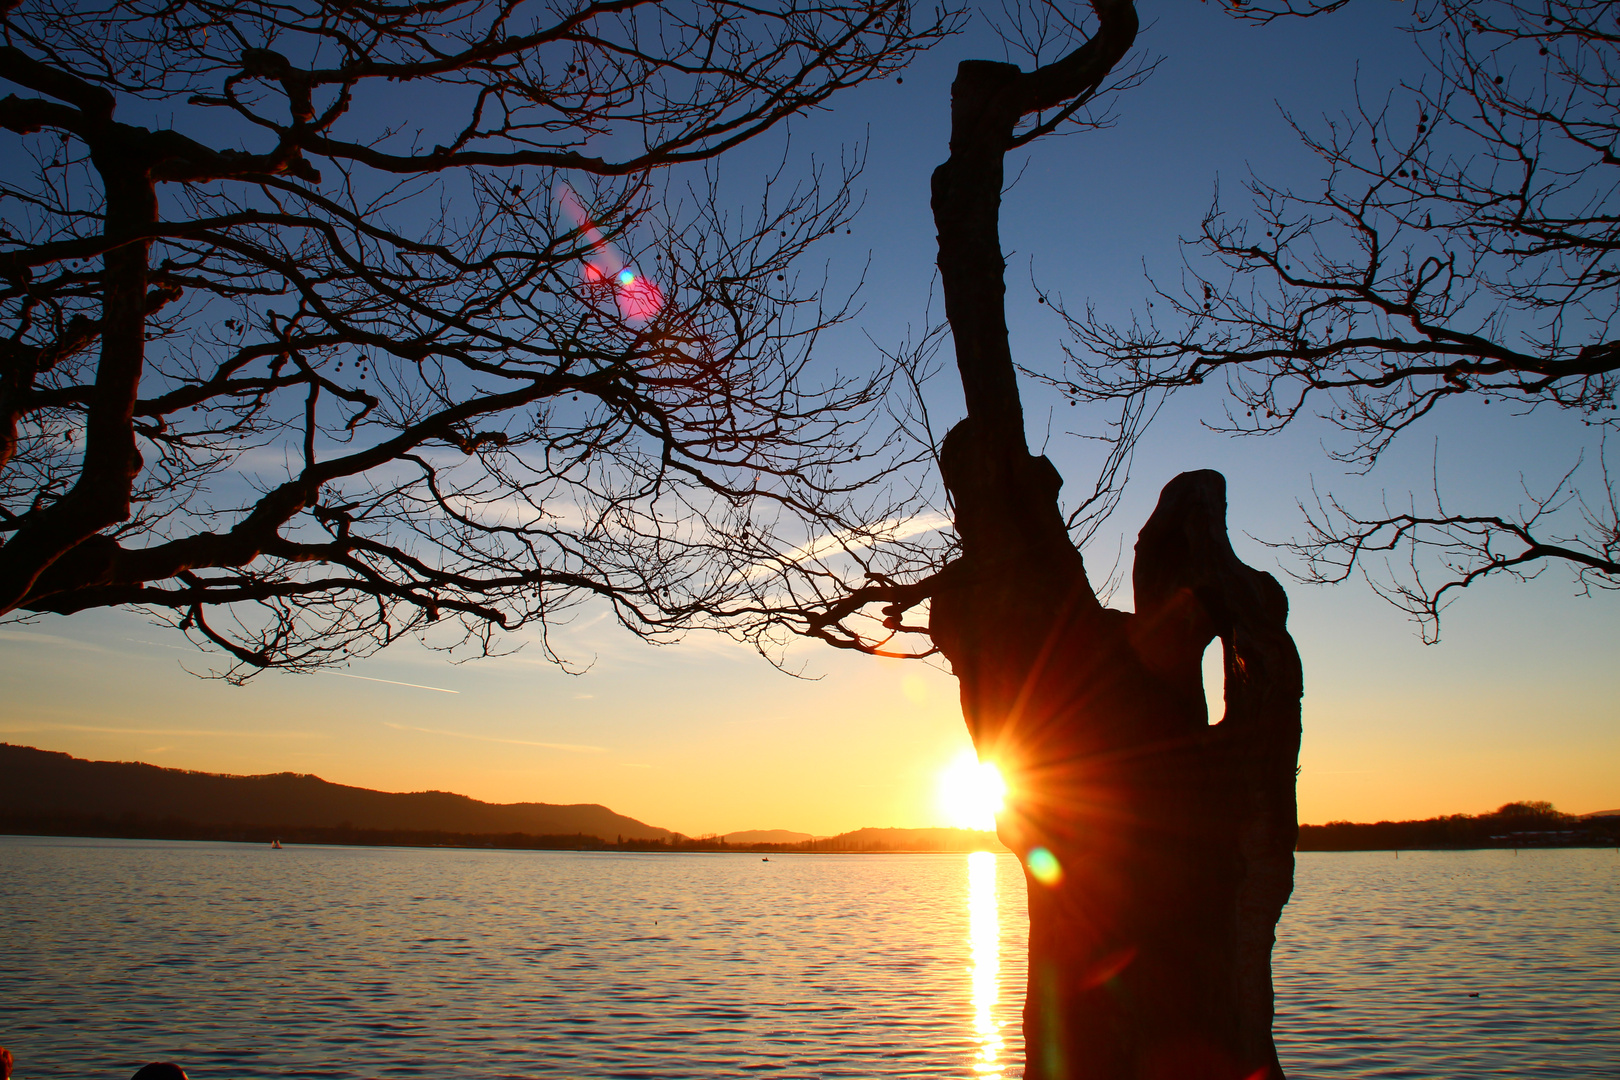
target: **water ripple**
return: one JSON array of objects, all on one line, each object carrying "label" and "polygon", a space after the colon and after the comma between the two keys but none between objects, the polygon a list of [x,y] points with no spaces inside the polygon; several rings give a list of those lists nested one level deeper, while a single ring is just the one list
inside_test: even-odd
[{"label": "water ripple", "polygon": [[[1026,925],[1021,871],[1009,856],[747,856],[330,848],[0,837],[0,966],[9,981],[0,1005],[0,1040],[18,1055],[18,1080],[127,1076],[144,1060],[178,1059],[194,1077],[434,1078],[560,1077],[569,1080],[722,1078],[1011,1080],[1018,1075]],[[1277,961],[1279,1048],[1296,1080],[1595,1078],[1620,1075],[1620,924],[1619,855],[1605,851],[1301,855],[1298,890],[1280,928]]]}]

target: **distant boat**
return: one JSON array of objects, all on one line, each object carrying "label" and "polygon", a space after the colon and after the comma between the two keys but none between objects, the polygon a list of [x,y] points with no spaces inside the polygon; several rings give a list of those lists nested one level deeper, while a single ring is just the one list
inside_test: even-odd
[{"label": "distant boat", "polygon": [[270,845],[272,849],[278,850],[282,849],[282,845],[278,839],[273,839],[272,844]]}]

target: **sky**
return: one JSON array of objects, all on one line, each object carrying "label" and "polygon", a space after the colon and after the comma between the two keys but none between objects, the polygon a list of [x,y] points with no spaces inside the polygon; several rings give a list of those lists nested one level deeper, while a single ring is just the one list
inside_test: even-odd
[{"label": "sky", "polygon": [[[564,674],[517,634],[511,654],[459,664],[407,642],[336,673],[260,675],[241,688],[199,677],[211,659],[137,614],[106,610],[0,627],[0,740],[87,756],[228,773],[301,772],[386,791],[449,790],[492,801],[592,802],[690,836],[771,827],[826,834],[864,827],[946,824],[938,777],[969,748],[952,677],[940,666],[853,656],[806,643],[790,655],[806,677],[788,677],[739,644],[708,635],[653,648],[589,609],[551,638],[586,673]],[[1620,597],[1579,598],[1567,572],[1554,566],[1532,583],[1488,582],[1451,607],[1440,644],[1424,645],[1415,626],[1356,581],[1325,589],[1289,583],[1286,561],[1264,543],[1300,534],[1298,500],[1317,485],[1365,502],[1427,487],[1436,474],[1456,501],[1494,507],[1569,467],[1582,447],[1578,421],[1546,415],[1512,419],[1473,404],[1453,408],[1406,435],[1372,476],[1349,476],[1322,452],[1331,430],[1307,423],[1273,438],[1233,440],[1204,426],[1220,414],[1219,393],[1174,398],[1144,440],[1126,497],[1087,555],[1094,580],[1120,558],[1128,582],[1130,544],[1165,482],[1183,469],[1218,468],[1229,477],[1229,520],[1238,555],[1287,583],[1305,678],[1300,820],[1371,820],[1487,810],[1512,799],[1546,799],[1573,813],[1620,807]],[[1163,61],[1147,82],[1118,99],[1115,127],[1040,143],[1003,203],[1014,355],[1035,366],[1056,364],[1062,331],[1035,301],[1030,281],[1117,320],[1143,303],[1146,271],[1173,281],[1181,262],[1176,237],[1193,233],[1217,186],[1235,210],[1249,171],[1309,187],[1313,166],[1283,122],[1283,109],[1308,122],[1345,107],[1356,86],[1376,94],[1419,72],[1414,47],[1396,28],[1405,4],[1366,2],[1327,19],[1261,28],[1234,23],[1212,5],[1146,0],[1140,48]],[[835,281],[870,260],[864,310],[848,334],[827,342],[851,365],[923,324],[935,250],[927,197],[929,172],[945,155],[950,74],[961,58],[1003,56],[981,20],[889,82],[857,89],[793,128],[790,154],[826,158],[856,143],[868,146],[865,210],[828,259]],[[1077,487],[1089,478],[1085,443],[1066,434],[1060,406],[1026,387],[1029,437]],[[778,161],[782,144],[764,143],[726,160],[727,182],[743,187]],[[963,409],[949,369],[930,389],[931,409],[948,425]]]}]

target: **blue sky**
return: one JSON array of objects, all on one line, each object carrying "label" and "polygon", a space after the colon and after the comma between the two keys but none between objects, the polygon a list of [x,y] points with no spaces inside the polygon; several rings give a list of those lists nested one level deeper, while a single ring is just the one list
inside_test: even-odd
[{"label": "blue sky", "polygon": [[[101,757],[228,772],[298,771],[389,790],[446,789],[500,801],[594,802],[688,834],[780,827],[823,833],[869,825],[922,825],[941,820],[933,795],[937,773],[967,746],[949,675],[935,668],[845,656],[807,645],[794,653],[818,681],[791,681],[739,646],[706,637],[655,650],[588,612],[561,634],[564,648],[594,666],[575,677],[546,666],[536,649],[459,666],[407,644],[337,674],[261,676],[242,689],[193,677],[208,659],[136,615],[109,611],[0,629],[0,739]],[[1546,798],[1575,813],[1620,806],[1620,673],[1612,660],[1620,619],[1615,598],[1576,599],[1568,574],[1556,566],[1532,584],[1492,583],[1472,590],[1452,608],[1442,644],[1423,646],[1414,626],[1355,582],[1327,590],[1289,585],[1307,681],[1301,819],[1368,819],[1487,809],[1509,799]],[[1282,122],[1280,105],[1304,121],[1344,108],[1356,83],[1373,94],[1420,73],[1414,48],[1396,24],[1409,5],[1368,0],[1330,18],[1260,28],[1236,23],[1209,4],[1144,2],[1143,53],[1164,58],[1152,78],[1116,101],[1114,128],[1041,142],[1003,206],[1014,353],[1032,367],[1057,364],[1062,327],[1033,297],[1030,275],[1076,308],[1091,300],[1106,317],[1122,318],[1146,296],[1144,268],[1166,281],[1180,272],[1179,236],[1194,232],[1217,184],[1236,213],[1249,170],[1309,189],[1315,166]],[[1497,506],[1520,482],[1543,483],[1570,465],[1583,444],[1578,421],[1547,415],[1514,420],[1476,405],[1456,407],[1406,435],[1371,477],[1349,477],[1321,451],[1332,429],[1306,424],[1273,438],[1236,440],[1206,430],[1222,404],[1213,387],[1167,406],[1143,444],[1128,494],[1089,555],[1094,578],[1124,553],[1165,481],[1183,469],[1214,467],[1228,474],[1233,536],[1244,559],[1283,577],[1285,564],[1263,543],[1299,533],[1296,500],[1316,484],[1363,501],[1428,486],[1432,466],[1455,499]],[[934,259],[927,177],[945,153],[949,79],[960,58],[1002,55],[980,20],[893,81],[861,88],[794,126],[788,153],[802,162],[867,143],[866,206],[853,231],[825,251],[834,280],[847,280],[870,258],[862,317],[823,346],[849,367],[922,324]],[[1029,432],[1077,488],[1089,480],[1086,444],[1062,434],[1073,413],[1029,390]],[[744,192],[778,160],[782,145],[766,142],[725,160],[727,185]],[[929,391],[942,428],[962,412],[949,368]]]}]

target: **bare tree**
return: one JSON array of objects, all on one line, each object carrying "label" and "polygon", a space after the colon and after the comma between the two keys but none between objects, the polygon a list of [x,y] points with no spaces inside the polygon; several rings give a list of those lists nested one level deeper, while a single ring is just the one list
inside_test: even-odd
[{"label": "bare tree", "polygon": [[[1430,500],[1358,509],[1327,493],[1305,506],[1309,535],[1287,545],[1304,558],[1304,579],[1332,583],[1362,572],[1378,592],[1417,618],[1430,641],[1438,635],[1441,612],[1462,588],[1491,575],[1534,576],[1551,563],[1571,567],[1581,592],[1620,587],[1620,512],[1603,447],[1616,426],[1616,374],[1620,369],[1617,168],[1620,164],[1620,34],[1611,5],[1597,0],[1424,0],[1410,27],[1429,63],[1428,75],[1315,130],[1295,124],[1327,176],[1321,194],[1303,194],[1255,180],[1255,221],[1234,221],[1218,205],[1208,214],[1182,286],[1158,291],[1179,320],[1115,325],[1088,315],[1071,318],[1083,344],[1056,383],[1078,399],[1103,399],[1224,379],[1232,400],[1225,428],[1239,434],[1271,434],[1312,413],[1324,417],[1346,435],[1334,457],[1369,471],[1396,437],[1462,401],[1487,404],[1514,417],[1547,410],[1572,412],[1594,435],[1585,454],[1556,479],[1491,508],[1459,508],[1436,487]],[[1336,2],[1245,6],[1255,20],[1334,10]]]},{"label": "bare tree", "polygon": [[817,334],[848,317],[848,304],[794,272],[794,259],[847,224],[858,160],[819,164],[798,183],[777,172],[753,217],[730,212],[706,163],[859,83],[890,74],[958,23],[947,8],[914,23],[909,0],[834,0],[765,8],[723,0],[562,0],[556,3],[7,0],[0,76],[25,91],[0,99],[0,129],[10,134],[0,186],[0,613],[136,605],[229,654],[236,679],[268,665],[304,669],[361,654],[441,620],[478,648],[499,631],[546,624],[584,598],[601,598],[634,633],[653,637],[717,625],[763,643],[770,630],[747,602],[812,534],[881,535],[892,516],[877,485],[902,449],[879,428],[890,370],[852,374],[810,365]]},{"label": "bare tree", "polygon": [[[999,221],[1006,156],[1065,126],[1100,122],[1100,96],[1129,81],[1139,18],[1130,0],[1092,0],[1083,19],[1043,3],[1007,6],[1002,31],[1032,63],[964,62],[953,85],[950,156],[932,175],[941,285],[968,413],[937,446],[954,532],[923,541],[915,492],[883,488],[914,445],[885,377],[921,380],[941,336],[931,332],[877,376],[810,382],[809,345],[845,311],[787,291],[791,259],[846,220],[847,184],[795,187],[757,220],[735,224],[712,189],[653,188],[654,172],[716,155],[849,84],[886,73],[953,26],[951,13],[914,28],[898,0],[780,9],[606,0],[523,20],[516,7],[464,4],[307,3],[10,5],[0,74],[38,96],[0,100],[0,127],[22,135],[36,174],[7,180],[4,482],[0,580],[7,610],[64,611],[122,603],[158,611],[253,668],[318,665],[450,616],[477,642],[595,595],[647,637],[709,624],[769,645],[792,633],[867,652],[945,655],[961,683],[965,718],[979,751],[1009,773],[1014,794],[1000,831],[1025,862],[1030,892],[1030,979],[1024,1019],[1028,1078],[1282,1077],[1271,1038],[1270,945],[1292,882],[1300,674],[1280,586],[1232,554],[1220,474],[1187,473],[1170,483],[1136,544],[1134,614],[1101,605],[1077,547],[1114,499],[1149,398],[1125,393],[1101,481],[1065,509],[1052,463],[1029,452],[1006,323]],[[1215,636],[1225,646],[1226,716],[1209,724],[1199,669]],[[375,90],[398,81],[434,90],[403,103]],[[166,124],[149,131],[112,117],[143,108]],[[441,111],[452,117],[441,138],[420,133]]]}]

